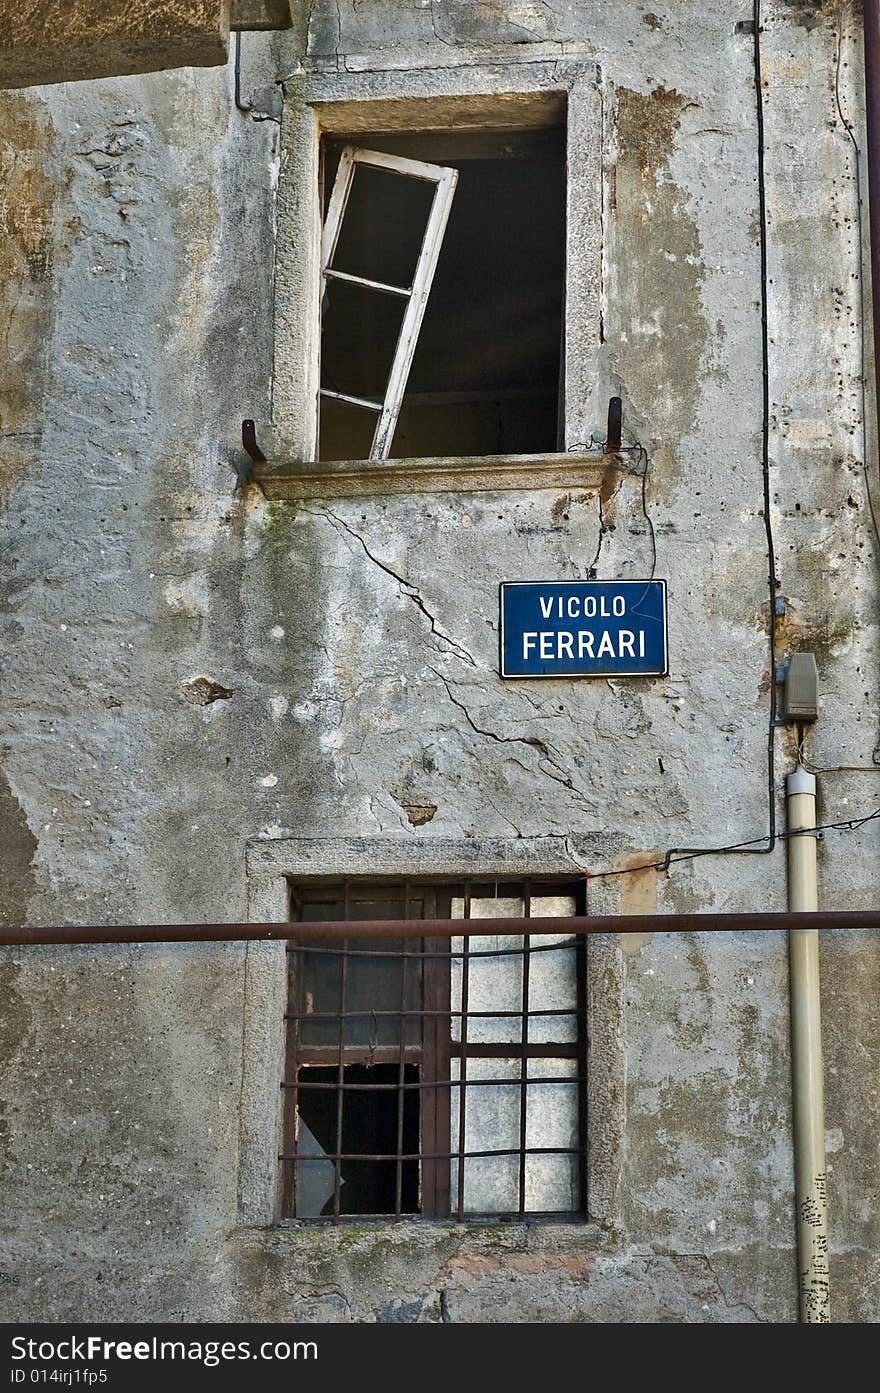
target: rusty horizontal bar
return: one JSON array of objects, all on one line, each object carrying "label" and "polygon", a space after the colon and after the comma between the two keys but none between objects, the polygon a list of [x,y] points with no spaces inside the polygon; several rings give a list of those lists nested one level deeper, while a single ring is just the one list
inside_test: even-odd
[{"label": "rusty horizontal bar", "polygon": [[[381,1084],[354,1084],[346,1082],[340,1087],[336,1081],[324,1082],[309,1081],[300,1076],[295,1080],[283,1080],[280,1086],[283,1091],[297,1092],[305,1090],[338,1092],[392,1092],[403,1091],[424,1092],[440,1089],[499,1087],[513,1086],[520,1090],[522,1079],[518,1076],[509,1078],[479,1078],[453,1079]],[[550,1085],[578,1085],[584,1081],[578,1076],[552,1076],[528,1075],[527,1087]],[[477,1054],[470,1043],[467,1050],[470,1059]],[[554,1057],[565,1058],[574,1057],[570,1052]],[[327,1068],[332,1068],[332,1062],[328,1062]],[[520,1056],[508,1056],[517,1060]]]},{"label": "rusty horizontal bar", "polygon": [[685,932],[770,932],[813,929],[825,930],[880,929],[880,909],[803,912],[629,915],[453,920],[374,920],[352,921],[104,926],[0,927],[0,946],[175,943],[180,942],[289,941],[314,939],[463,937],[527,934],[535,936],[565,933],[574,935]]},{"label": "rusty horizontal bar", "polygon": [[[428,1160],[465,1160],[492,1157],[521,1156],[520,1148],[456,1152],[419,1152],[400,1155],[393,1153],[374,1154],[341,1152],[301,1155],[279,1154],[279,1161],[294,1165],[328,1161],[335,1162],[414,1162]],[[561,1155],[582,1156],[582,1149],[576,1148],[529,1147],[525,1156]]]},{"label": "rusty horizontal bar", "polygon": [[[312,958],[320,956],[375,959],[385,957],[399,963],[402,957],[401,950],[380,948],[358,949],[347,947],[316,947],[313,940],[306,943],[289,941],[287,951],[291,955],[306,955]],[[406,961],[412,963],[440,959],[446,963],[457,962],[465,956],[463,951],[446,949],[441,950],[413,950],[406,948],[405,953]],[[468,950],[467,957],[469,961],[488,958],[523,957],[527,951],[523,945],[515,948],[493,948],[489,950]],[[556,952],[571,952],[576,946],[576,940],[571,937],[565,937],[554,943],[529,944],[528,955]],[[414,928],[409,926],[407,921],[401,920],[403,927],[400,937],[405,940],[419,937]],[[385,940],[379,936],[377,943]]]},{"label": "rusty horizontal bar", "polygon": [[[297,1012],[287,1012],[284,1016],[285,1021],[302,1020],[310,1022],[325,1021],[338,1021],[342,1015],[345,1020],[391,1018],[426,1018],[440,1017],[446,1019],[463,1016],[463,1011],[451,1009],[445,1010],[422,1010],[418,1009],[353,1011]],[[506,1019],[522,1019],[522,1009],[514,1011],[468,1011],[469,1018]],[[530,1017],[576,1016],[576,1007],[562,1008],[530,1009],[528,1013]],[[399,959],[400,955],[389,955]]]}]

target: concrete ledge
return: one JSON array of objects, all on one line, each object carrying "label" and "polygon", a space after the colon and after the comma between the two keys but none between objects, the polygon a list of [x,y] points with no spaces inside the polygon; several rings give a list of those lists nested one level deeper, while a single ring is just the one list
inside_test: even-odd
[{"label": "concrete ledge", "polygon": [[598,488],[613,457],[564,453],[529,456],[446,457],[376,461],[294,462],[256,466],[254,476],[270,499],[299,500],[318,498],[342,498],[437,492],[482,492],[514,490]]},{"label": "concrete ledge", "polygon": [[[212,66],[227,62],[231,0],[71,0],[66,5],[48,0],[23,0],[6,14],[0,44],[0,87],[14,88],[190,66]],[[265,4],[248,8],[268,10]]]}]

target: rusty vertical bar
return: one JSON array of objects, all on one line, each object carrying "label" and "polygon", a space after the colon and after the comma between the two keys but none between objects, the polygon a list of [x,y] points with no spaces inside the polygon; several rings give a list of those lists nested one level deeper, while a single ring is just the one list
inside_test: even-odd
[{"label": "rusty vertical bar", "polygon": [[[285,1045],[285,1077],[291,1085],[285,1092],[282,1134],[284,1141],[284,1151],[288,1157],[296,1154],[298,1141],[298,1073],[297,1050],[301,1029],[300,1019],[288,1022]],[[293,1160],[287,1159],[283,1162],[282,1185],[282,1215],[295,1218],[297,1167]],[[292,967],[297,952],[293,944],[287,944],[285,956],[288,978],[287,1001],[299,1007],[296,995],[299,985],[298,969]]]},{"label": "rusty vertical bar", "polygon": [[[528,934],[523,934],[522,972],[522,1007],[521,1030],[522,1057],[520,1064],[519,1170],[518,1211],[520,1217],[524,1217],[526,1201],[526,1155],[527,1129],[529,1014],[530,938]],[[523,913],[527,920],[531,915],[531,884],[527,880],[523,887]]]},{"label": "rusty vertical bar", "polygon": [[[588,1165],[589,1110],[588,1070],[589,1066],[588,1007],[588,940],[586,936],[579,936],[575,943],[576,1001],[576,1014],[575,1031],[577,1055],[579,1139],[578,1164],[578,1191],[580,1212],[585,1219],[589,1216]],[[586,877],[579,888],[576,909],[579,914],[587,912],[588,881]]]},{"label": "rusty vertical bar", "polygon": [[[340,984],[337,1083],[336,1154],[334,1162],[334,1182],[333,1213],[334,1223],[339,1221],[341,1210],[341,1164],[344,1111],[346,997],[349,938],[342,941]],[[344,884],[343,903],[343,916],[346,922],[350,919],[350,883],[346,880]]]},{"label": "rusty vertical bar", "polygon": [[[461,1002],[459,1080],[459,1101],[458,1156],[457,1192],[456,1216],[460,1223],[464,1218],[464,1185],[467,1073],[468,1004],[469,998],[469,943],[467,937],[462,937],[461,977]],[[470,883],[465,882],[463,897],[463,917],[470,920],[471,900]]]},{"label": "rusty vertical bar", "polygon": [[[400,1054],[398,1072],[397,1103],[397,1156],[395,1175],[395,1217],[399,1219],[402,1213],[402,1176],[403,1132],[404,1122],[406,1031],[407,1016],[406,1014],[407,955],[410,938],[404,937],[400,961],[401,979],[399,1027],[399,1046]],[[409,881],[405,881],[404,890],[404,920],[409,924],[411,911],[411,890]]]},{"label": "rusty vertical bar", "polygon": [[[424,1013],[422,1017],[422,1076],[420,1082],[422,1105],[420,1109],[421,1138],[420,1151],[426,1153],[421,1164],[421,1191],[422,1213],[425,1217],[443,1219],[450,1218],[451,1128],[451,1068],[452,1040],[450,940],[424,938],[422,942],[423,951],[432,955],[424,959],[422,970],[422,997]],[[451,915],[452,891],[448,888],[432,892],[431,909],[436,915],[440,898],[446,917]]]}]

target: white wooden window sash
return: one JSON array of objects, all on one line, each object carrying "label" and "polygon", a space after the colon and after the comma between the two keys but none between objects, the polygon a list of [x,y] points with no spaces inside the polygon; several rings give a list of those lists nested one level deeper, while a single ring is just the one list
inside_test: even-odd
[{"label": "white wooden window sash", "polygon": [[[356,284],[377,292],[401,297],[408,300],[395,350],[384,399],[381,403],[321,387],[320,395],[379,413],[369,456],[370,460],[388,459],[445,231],[458,178],[457,170],[347,145],[342,151],[324,226],[321,259],[322,285],[329,279]],[[374,167],[404,176],[434,183],[436,187],[411,285],[407,287],[396,286],[339,271],[332,265],[357,164]]]}]

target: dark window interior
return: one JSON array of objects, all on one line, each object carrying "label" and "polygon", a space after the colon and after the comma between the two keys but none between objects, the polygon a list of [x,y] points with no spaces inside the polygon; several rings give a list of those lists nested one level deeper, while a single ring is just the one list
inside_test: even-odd
[{"label": "dark window interior", "polygon": [[[560,449],[560,376],[565,258],[565,131],[560,127],[520,132],[439,132],[326,140],[323,147],[325,211],[343,144],[349,143],[458,169],[459,179],[391,451],[392,458],[543,453]],[[359,168],[355,176],[333,265],[338,270],[392,284],[409,285],[424,231],[433,185],[381,171]],[[328,283],[324,298],[321,367],[322,387],[377,401],[383,400],[403,312],[401,299],[337,281]],[[320,459],[362,459],[368,456],[376,418],[370,410],[324,398],[321,405]]]},{"label": "dark window interior", "polygon": [[[395,1154],[398,1148],[398,1064],[347,1065],[342,1072],[346,1096],[341,1135],[343,1159],[341,1164],[340,1211],[342,1215],[396,1213],[396,1162],[370,1160],[371,1156]],[[298,1082],[324,1086],[299,1089],[300,1124],[304,1123],[322,1151],[334,1155],[337,1131],[338,1067],[311,1067],[299,1069]],[[326,1217],[333,1214],[333,1162],[323,1159],[300,1167],[297,1206],[298,1217]],[[419,1094],[411,1085],[418,1081],[418,1068],[405,1064],[402,1076],[406,1087],[402,1097],[401,1152],[405,1155],[417,1155],[419,1148]],[[412,1214],[419,1211],[419,1169],[417,1159],[401,1162],[401,1213]],[[351,1153],[361,1153],[365,1159],[351,1159]]]}]

